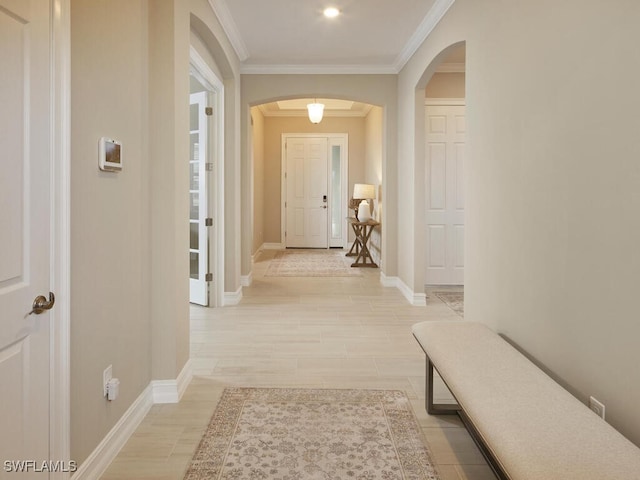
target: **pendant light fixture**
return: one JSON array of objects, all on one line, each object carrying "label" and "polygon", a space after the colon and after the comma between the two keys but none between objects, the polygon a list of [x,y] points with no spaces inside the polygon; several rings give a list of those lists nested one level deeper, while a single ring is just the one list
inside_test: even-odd
[{"label": "pendant light fixture", "polygon": [[317,99],[314,99],[314,103],[311,103],[307,105],[309,120],[314,124],[319,124],[323,117],[323,112],[325,105],[320,103],[317,103]]}]

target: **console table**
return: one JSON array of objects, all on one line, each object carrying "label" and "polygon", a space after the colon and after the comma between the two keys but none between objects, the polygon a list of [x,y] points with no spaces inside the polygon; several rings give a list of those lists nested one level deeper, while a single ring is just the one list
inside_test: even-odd
[{"label": "console table", "polygon": [[355,234],[355,240],[350,250],[345,256],[355,256],[356,258],[355,262],[350,266],[354,267],[362,267],[377,268],[377,264],[373,261],[368,247],[369,239],[374,228],[380,225],[380,223],[372,219],[362,222],[352,217],[347,217],[347,220],[352,227]]}]

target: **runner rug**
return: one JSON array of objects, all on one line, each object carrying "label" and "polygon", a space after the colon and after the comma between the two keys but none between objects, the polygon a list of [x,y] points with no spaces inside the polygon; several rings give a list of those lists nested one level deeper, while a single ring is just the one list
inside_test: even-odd
[{"label": "runner rug", "polygon": [[438,479],[421,431],[406,394],[400,391],[373,390],[226,388],[185,476],[185,480],[221,479],[246,480],[256,479],[265,480],[434,480]]},{"label": "runner rug", "polygon": [[282,251],[278,251],[266,271],[265,276],[284,277],[333,277],[360,276],[361,273],[358,268],[352,268],[351,265],[354,259],[345,257],[344,251],[333,251],[324,249],[318,250],[289,249]]},{"label": "runner rug", "polygon": [[456,313],[464,318],[464,292],[435,292],[433,293]]}]

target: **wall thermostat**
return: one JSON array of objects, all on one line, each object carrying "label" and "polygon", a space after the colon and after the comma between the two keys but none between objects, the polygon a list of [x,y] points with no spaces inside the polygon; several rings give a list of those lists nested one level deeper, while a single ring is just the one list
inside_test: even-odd
[{"label": "wall thermostat", "polygon": [[119,141],[105,137],[99,139],[99,170],[115,172],[122,170],[122,147]]}]

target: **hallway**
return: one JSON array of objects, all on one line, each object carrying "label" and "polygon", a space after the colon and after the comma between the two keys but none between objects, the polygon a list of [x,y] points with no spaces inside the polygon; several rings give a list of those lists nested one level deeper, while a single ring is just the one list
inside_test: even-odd
[{"label": "hallway", "polygon": [[457,419],[428,417],[424,409],[424,355],[410,333],[413,323],[430,319],[460,320],[458,315],[434,295],[429,296],[427,307],[411,307],[397,289],[380,285],[378,269],[363,269],[361,277],[307,278],[264,277],[264,273],[276,251],[263,251],[254,265],[254,285],[244,289],[244,298],[238,306],[215,309],[191,307],[191,354],[194,377],[180,404],[155,405],[105,474],[103,480],[132,479],[181,480],[223,389],[228,386],[398,389],[406,391],[425,434],[442,480],[481,480],[494,478],[466,431]]}]

